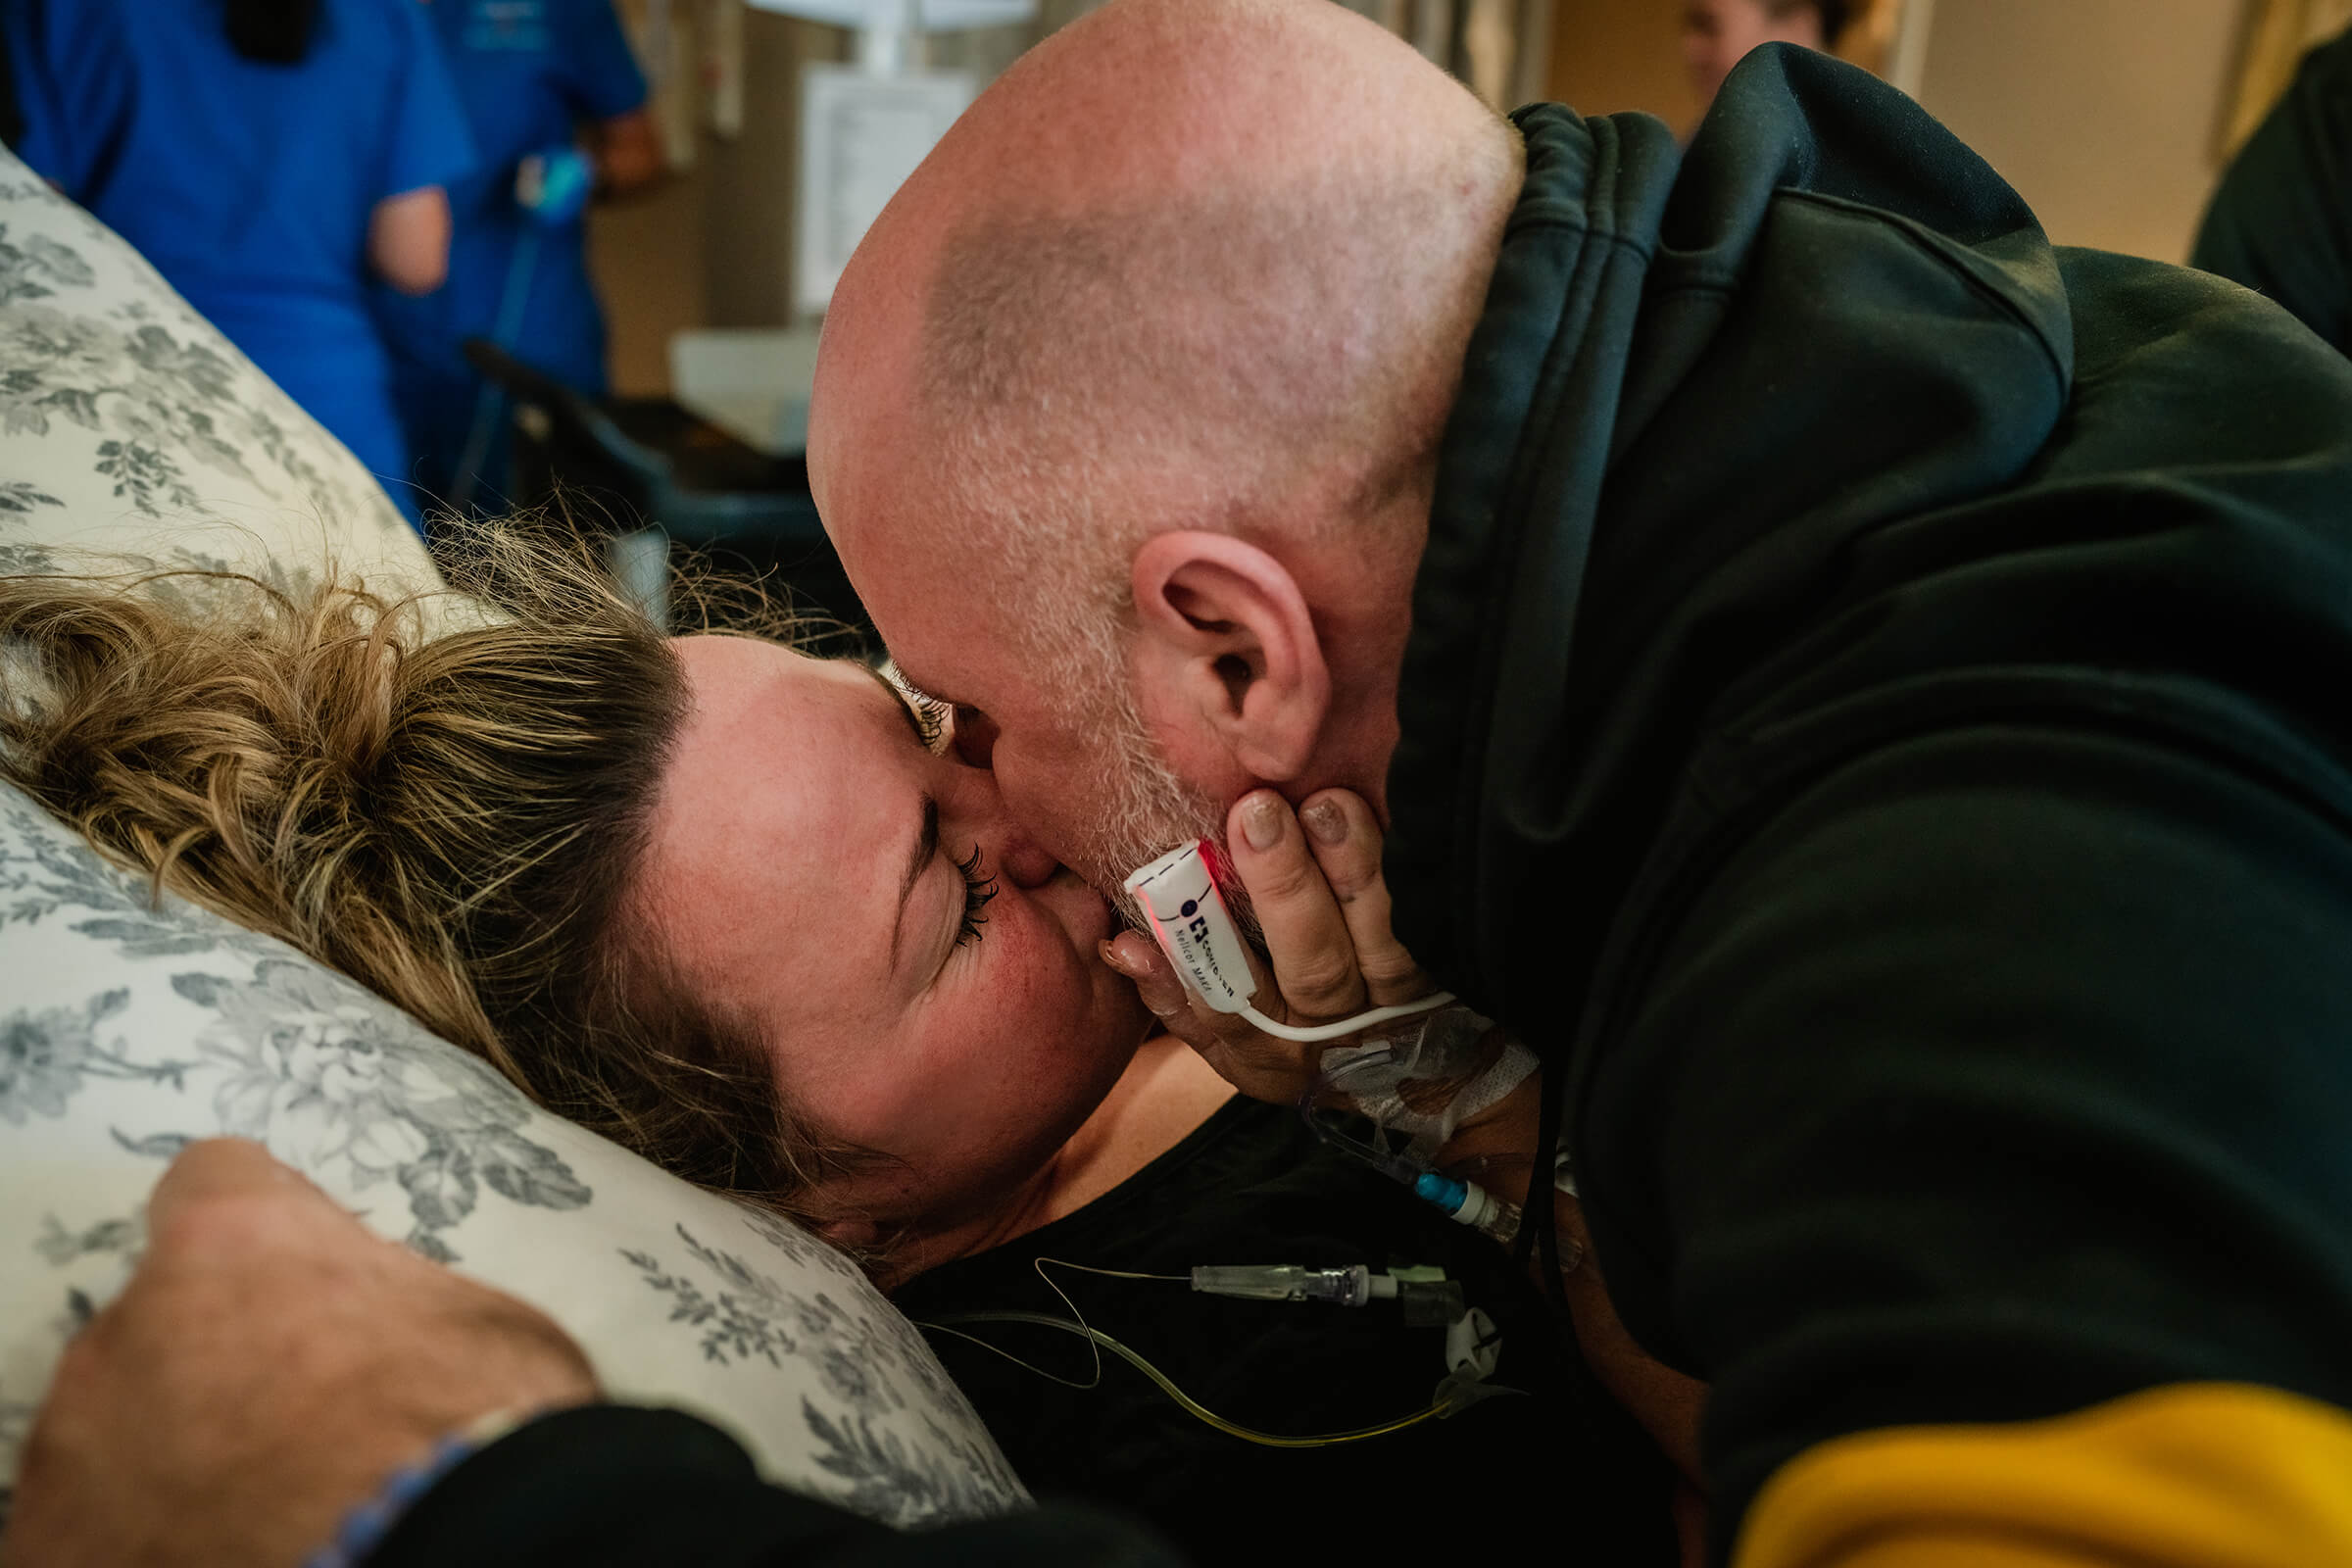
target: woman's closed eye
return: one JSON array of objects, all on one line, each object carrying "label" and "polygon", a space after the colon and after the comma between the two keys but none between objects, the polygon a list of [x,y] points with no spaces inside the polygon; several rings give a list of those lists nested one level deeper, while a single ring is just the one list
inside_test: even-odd
[{"label": "woman's closed eye", "polygon": [[[952,706],[927,694],[907,682],[894,663],[886,662],[879,668],[867,667],[896,700],[916,740],[932,755],[944,755],[952,743],[955,711]],[[953,861],[963,880],[964,896],[953,948],[959,949],[979,941],[988,919],[983,911],[999,893],[998,878],[986,870],[981,848],[976,843],[967,858]],[[932,820],[936,821],[936,807],[929,807]]]},{"label": "woman's closed eye", "polygon": [[965,888],[964,906],[956,946],[960,947],[979,940],[987,920],[983,910],[999,892],[996,876],[985,874],[980,847],[975,845],[969,857],[955,862],[963,879]]},{"label": "woman's closed eye", "polygon": [[918,741],[932,755],[944,755],[953,741],[954,715],[953,706],[930,695],[908,682],[894,662],[886,662],[876,672],[903,706]]}]

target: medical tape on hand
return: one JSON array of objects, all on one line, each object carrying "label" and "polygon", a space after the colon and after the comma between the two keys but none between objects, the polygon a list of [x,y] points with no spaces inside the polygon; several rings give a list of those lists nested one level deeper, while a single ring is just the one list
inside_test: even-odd
[{"label": "medical tape on hand", "polygon": [[[1412,1152],[1425,1157],[1449,1141],[1458,1127],[1503,1100],[1539,1067],[1535,1054],[1516,1041],[1503,1036],[1498,1050],[1490,1044],[1497,1026],[1469,1007],[1457,1004],[1410,1019],[1411,1026],[1386,1038],[1368,1037],[1363,1044],[1331,1048],[1321,1058],[1322,1081],[1380,1128],[1405,1137]],[[1454,1085],[1442,1106],[1430,1107],[1431,1093],[1450,1082]]]}]

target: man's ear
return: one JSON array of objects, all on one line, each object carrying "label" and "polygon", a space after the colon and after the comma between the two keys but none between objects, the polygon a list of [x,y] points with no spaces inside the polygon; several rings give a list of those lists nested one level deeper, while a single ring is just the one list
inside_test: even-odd
[{"label": "man's ear", "polygon": [[1330,674],[1306,600],[1287,567],[1262,549],[1223,534],[1182,530],[1152,535],[1132,558],[1131,586],[1141,631],[1135,671],[1150,712],[1196,728],[1195,735],[1211,739],[1253,778],[1278,783],[1302,777],[1314,754],[1331,703]]}]

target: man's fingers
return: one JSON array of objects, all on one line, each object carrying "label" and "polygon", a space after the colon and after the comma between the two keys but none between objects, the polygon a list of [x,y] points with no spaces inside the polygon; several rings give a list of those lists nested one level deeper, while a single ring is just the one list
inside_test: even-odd
[{"label": "man's fingers", "polygon": [[1155,945],[1142,934],[1128,929],[1100,944],[1098,952],[1107,965],[1133,982],[1148,1010],[1164,1021],[1185,1009],[1187,999],[1182,983]]},{"label": "man's fingers", "polygon": [[1283,1004],[1294,1017],[1331,1018],[1361,1010],[1366,996],[1349,928],[1288,803],[1273,790],[1256,790],[1241,798],[1228,816],[1228,851],[1258,919]]},{"label": "man's fingers", "polygon": [[1381,868],[1382,831],[1365,803],[1350,791],[1327,789],[1303,801],[1298,819],[1316,864],[1337,904],[1364,988],[1374,1005],[1389,1005],[1419,999],[1433,989],[1427,976],[1391,929],[1392,904]]},{"label": "man's fingers", "polygon": [[1139,933],[1126,931],[1099,945],[1100,955],[1110,967],[1133,981],[1145,1005],[1167,1031],[1204,1053],[1217,1047],[1227,1038],[1229,1019],[1207,1007],[1186,988],[1156,945]]},{"label": "man's fingers", "polygon": [[1099,947],[1105,963],[1134,982],[1145,1004],[1167,1031],[1199,1053],[1225,1079],[1246,1095],[1278,1103],[1293,1103],[1312,1085],[1321,1049],[1271,1039],[1238,1017],[1214,1012],[1186,990],[1155,946],[1137,932],[1125,932]]},{"label": "man's fingers", "polygon": [[261,1144],[243,1139],[223,1138],[191,1143],[170,1165],[151,1193],[147,1212],[150,1235],[161,1233],[188,1209],[230,1199],[259,1197],[297,1198],[312,1200],[341,1215],[333,1200],[299,1173],[273,1158]]}]

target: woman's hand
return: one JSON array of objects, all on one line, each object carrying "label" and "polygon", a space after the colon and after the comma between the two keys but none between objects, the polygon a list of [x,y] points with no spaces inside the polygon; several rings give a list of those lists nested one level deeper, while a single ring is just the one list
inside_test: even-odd
[{"label": "woman's hand", "polygon": [[[1277,1022],[1314,1024],[1422,998],[1435,988],[1391,931],[1391,900],[1381,872],[1382,833],[1367,805],[1350,791],[1333,789],[1309,796],[1297,811],[1274,790],[1256,790],[1236,803],[1228,817],[1228,853],[1262,931],[1273,973],[1251,956],[1259,988],[1251,1004]],[[1187,989],[1149,936],[1129,931],[1102,946],[1105,961],[1135,982],[1146,1004],[1170,1031],[1194,1046],[1235,1088],[1257,1099],[1294,1104],[1315,1085],[1326,1044],[1299,1044],[1265,1035],[1241,1016],[1215,1012]]]}]

